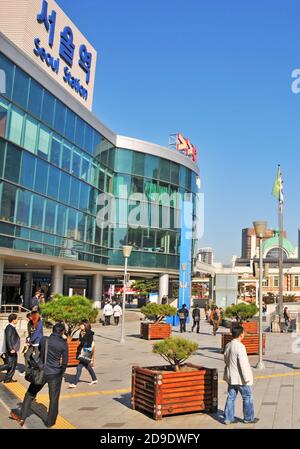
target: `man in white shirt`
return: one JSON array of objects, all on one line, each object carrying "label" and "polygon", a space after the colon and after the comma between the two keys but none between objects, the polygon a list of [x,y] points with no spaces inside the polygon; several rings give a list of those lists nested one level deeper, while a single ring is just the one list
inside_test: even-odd
[{"label": "man in white shirt", "polygon": [[103,313],[105,320],[104,325],[110,325],[111,316],[113,315],[113,310],[112,306],[108,301],[104,307],[103,312]]},{"label": "man in white shirt", "polygon": [[114,306],[113,311],[115,325],[118,325],[119,323],[120,318],[122,315],[122,309],[119,303],[118,303]]},{"label": "man in white shirt", "polygon": [[259,421],[255,417],[252,391],[253,381],[253,373],[248,358],[245,346],[241,343],[244,338],[244,331],[243,327],[239,325],[235,325],[232,329],[233,341],[226,346],[224,357],[225,364],[224,379],[228,384],[228,397],[224,414],[224,424],[229,425],[235,422],[235,403],[237,395],[240,391],[243,399],[244,424],[255,424]]}]

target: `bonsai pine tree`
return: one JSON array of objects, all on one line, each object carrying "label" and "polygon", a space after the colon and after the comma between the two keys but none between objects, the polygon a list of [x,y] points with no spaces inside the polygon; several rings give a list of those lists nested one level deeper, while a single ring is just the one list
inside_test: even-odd
[{"label": "bonsai pine tree", "polygon": [[192,341],[178,337],[172,337],[165,340],[155,344],[153,347],[153,353],[158,354],[172,366],[175,371],[180,371],[180,367],[185,363],[187,359],[197,351],[199,347],[198,344]]},{"label": "bonsai pine tree", "polygon": [[153,323],[157,324],[161,322],[168,316],[174,316],[178,313],[176,308],[166,304],[166,305],[159,304],[153,303],[148,303],[147,305],[141,308],[141,313],[143,313],[148,320],[155,322]]},{"label": "bonsai pine tree", "polygon": [[68,296],[56,295],[51,301],[45,304],[41,305],[41,311],[42,317],[54,323],[57,322],[63,322],[66,326],[66,333],[67,337],[72,337],[79,330],[79,326],[82,320],[88,320],[92,323],[96,321],[98,312],[92,305],[92,301],[82,296],[74,296],[70,297]]},{"label": "bonsai pine tree", "polygon": [[228,318],[236,318],[239,323],[250,320],[252,318],[257,314],[259,309],[258,308],[255,304],[246,304],[242,303],[240,304],[231,306],[226,308],[225,315]]}]

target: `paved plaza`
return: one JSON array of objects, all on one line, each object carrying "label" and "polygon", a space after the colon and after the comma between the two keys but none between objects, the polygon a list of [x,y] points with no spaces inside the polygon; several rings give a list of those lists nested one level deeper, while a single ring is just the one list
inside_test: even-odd
[{"label": "paved plaza", "polygon": [[[199,335],[188,332],[184,336],[199,343],[199,351],[189,360],[195,364],[219,369],[219,412],[215,416],[199,413],[166,418],[158,422],[130,408],[131,370],[132,365],[149,366],[164,364],[163,360],[151,352],[153,343],[139,338],[140,314],[135,311],[127,311],[126,316],[126,345],[119,345],[120,328],[114,326],[104,327],[99,324],[94,326],[96,346],[95,367],[99,382],[95,387],[87,384],[91,381],[88,374],[84,369],[81,381],[75,390],[68,389],[68,385],[75,373],[75,368],[69,368],[65,375],[60,402],[59,418],[55,427],[66,429],[159,429],[223,429],[222,416],[226,400],[226,384],[222,381],[224,365],[221,350],[221,332],[229,332],[221,327],[217,337],[211,335],[212,327],[205,322],[201,322],[201,331]],[[240,397],[237,403],[236,416],[238,420],[237,424],[224,428],[252,428],[259,429],[300,428],[300,368],[300,354],[295,353],[295,338],[290,334],[267,334],[267,349],[265,357],[266,367],[263,371],[254,370],[255,381],[254,392],[256,415],[261,420],[255,425],[245,426],[242,422],[242,403]],[[20,403],[28,384],[19,372],[15,376],[19,383],[8,385],[0,384],[0,428],[18,428],[17,424],[8,419],[9,408],[15,408]],[[46,386],[39,395],[33,409],[39,416],[34,414],[26,421],[26,428],[45,428],[40,417],[45,414],[48,398]],[[250,359],[253,369],[257,361],[257,356],[251,356]],[[173,336],[180,335],[177,327],[173,332]],[[19,356],[20,371],[22,371],[22,356]]]}]

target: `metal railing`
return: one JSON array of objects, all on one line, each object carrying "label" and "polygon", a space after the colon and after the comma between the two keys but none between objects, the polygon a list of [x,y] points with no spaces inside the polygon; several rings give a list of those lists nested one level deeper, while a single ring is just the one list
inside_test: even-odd
[{"label": "metal railing", "polygon": [[21,313],[30,313],[31,311],[23,306],[22,305],[12,304],[4,304],[0,306],[0,313],[2,314]]}]

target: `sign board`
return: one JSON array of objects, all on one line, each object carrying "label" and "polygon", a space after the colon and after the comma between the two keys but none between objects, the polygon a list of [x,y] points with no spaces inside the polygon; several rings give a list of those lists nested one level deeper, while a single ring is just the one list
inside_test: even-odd
[{"label": "sign board", "polygon": [[192,144],[190,140],[184,137],[183,136],[179,131],[177,135],[176,147],[177,151],[184,153],[184,154],[190,158],[195,162],[197,161],[197,147]]},{"label": "sign board", "polygon": [[21,280],[21,275],[15,274],[4,274],[3,277],[3,285],[8,286],[20,286]]},{"label": "sign board", "polygon": [[159,297],[158,293],[150,293],[149,296],[149,301],[152,303],[154,303],[158,304]]},{"label": "sign board", "polygon": [[97,53],[85,37],[72,22],[54,0],[1,0],[0,17],[0,29],[2,33],[23,51],[50,76],[58,82],[65,90],[76,98],[82,104],[90,110],[92,106]]}]

